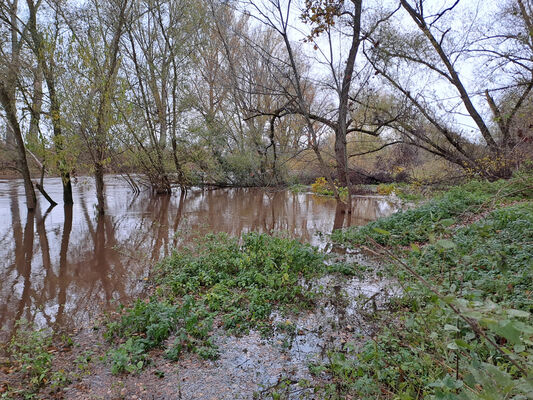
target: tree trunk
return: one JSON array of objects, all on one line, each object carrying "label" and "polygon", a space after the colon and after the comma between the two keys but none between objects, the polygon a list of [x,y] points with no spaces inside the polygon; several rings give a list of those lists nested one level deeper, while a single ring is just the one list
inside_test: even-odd
[{"label": "tree trunk", "polygon": [[33,92],[30,117],[30,124],[27,139],[28,147],[30,150],[35,152],[40,143],[39,134],[39,128],[40,118],[42,111],[43,89],[43,80],[42,69],[37,66],[33,72],[34,77]]},{"label": "tree trunk", "polygon": [[102,164],[98,161],[95,165],[95,173],[94,171],[96,189],[97,201],[97,211],[98,215],[104,215],[105,211],[104,187],[104,170]]},{"label": "tree trunk", "polygon": [[17,169],[21,172],[24,182],[27,208],[31,211],[35,209],[37,201],[26,157],[26,151],[19,123],[17,118],[15,104],[15,99],[10,96],[9,95],[4,84],[0,81],[0,103],[3,107],[8,121],[8,124],[12,130],[16,144],[17,158]]},{"label": "tree trunk", "polygon": [[72,184],[70,174],[68,171],[62,171],[61,175],[63,187],[63,201],[65,205],[72,205],[73,203]]},{"label": "tree trunk", "polygon": [[335,130],[335,153],[336,157],[338,178],[341,186],[347,186],[346,212],[351,213],[351,186],[349,174],[347,150],[347,133],[348,125],[347,120],[349,113],[348,102],[354,68],[357,55],[360,43],[362,4],[362,0],[352,0],[354,7],[352,22],[352,41],[349,53],[346,62],[342,84],[339,94],[339,113],[336,132]]}]

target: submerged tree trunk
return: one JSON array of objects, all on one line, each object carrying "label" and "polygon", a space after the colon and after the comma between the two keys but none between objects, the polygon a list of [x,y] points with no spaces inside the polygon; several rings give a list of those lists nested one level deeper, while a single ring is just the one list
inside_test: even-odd
[{"label": "submerged tree trunk", "polygon": [[95,165],[95,173],[94,171],[96,189],[97,201],[97,211],[98,215],[104,215],[105,211],[104,187],[104,170],[102,164],[98,161]]},{"label": "submerged tree trunk", "polygon": [[3,83],[4,82],[0,82],[0,103],[4,109],[10,127],[13,133],[16,144],[17,158],[17,168],[22,175],[24,183],[26,202],[28,210],[34,210],[37,202],[35,193],[27,161],[25,145],[22,137],[22,133],[17,118],[14,98],[10,96]]}]

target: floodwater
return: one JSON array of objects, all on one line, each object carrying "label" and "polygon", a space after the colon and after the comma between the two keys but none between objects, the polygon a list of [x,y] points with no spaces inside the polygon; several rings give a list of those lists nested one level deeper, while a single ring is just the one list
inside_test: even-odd
[{"label": "floodwater", "polygon": [[[38,193],[40,208],[34,213],[28,214],[25,205],[22,181],[14,179],[0,181],[0,339],[5,340],[9,335],[15,321],[22,318],[39,326],[66,329],[87,326],[103,310],[114,308],[120,303],[132,300],[142,291],[144,279],[158,260],[171,253],[172,249],[188,243],[195,236],[208,232],[226,232],[231,235],[254,231],[266,232],[285,231],[291,236],[323,247],[326,243],[325,234],[344,225],[361,225],[380,217],[393,213],[398,207],[391,200],[376,196],[355,197],[354,212],[350,218],[339,212],[333,199],[285,190],[274,191],[252,188],[204,190],[197,188],[184,192],[178,190],[171,196],[155,196],[145,191],[135,197],[125,181],[118,176],[106,176],[106,215],[98,218],[95,211],[96,197],[92,178],[80,177],[74,185],[74,205],[66,208],[62,204],[47,210],[48,203]],[[59,204],[62,197],[62,186],[59,178],[47,178],[44,183],[45,189]]]}]

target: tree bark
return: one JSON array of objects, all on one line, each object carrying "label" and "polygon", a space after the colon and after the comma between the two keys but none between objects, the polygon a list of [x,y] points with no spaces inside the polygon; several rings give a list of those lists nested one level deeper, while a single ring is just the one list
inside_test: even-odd
[{"label": "tree bark", "polygon": [[95,171],[94,173],[96,190],[97,200],[97,211],[98,215],[104,215],[105,211],[104,183],[104,169],[101,163],[97,162],[95,165]]},{"label": "tree bark", "polygon": [[[33,0],[27,0],[29,15],[28,25],[33,43],[33,49],[40,67],[42,71],[47,85],[50,102],[50,113],[54,136],[54,142],[58,155],[63,151],[63,140],[61,114],[61,104],[56,91],[56,81],[54,71],[54,63],[51,58],[48,63],[45,57],[45,48],[43,39],[41,34],[37,28],[37,8]],[[63,198],[64,204],[73,204],[72,187],[70,175],[70,171],[61,164],[61,160],[58,160],[57,165],[59,171],[62,179],[63,191]]]},{"label": "tree bark", "polygon": [[37,201],[27,161],[26,151],[19,123],[17,118],[15,104],[15,98],[11,97],[3,82],[0,82],[0,103],[3,107],[7,117],[8,123],[12,130],[16,144],[17,156],[17,167],[21,173],[23,178],[24,184],[27,208],[31,211],[35,209]]}]

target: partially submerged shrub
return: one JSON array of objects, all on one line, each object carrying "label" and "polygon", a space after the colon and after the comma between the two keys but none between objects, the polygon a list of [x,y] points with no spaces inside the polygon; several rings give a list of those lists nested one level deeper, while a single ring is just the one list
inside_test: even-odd
[{"label": "partially submerged shrub", "polygon": [[275,235],[252,233],[243,235],[240,240],[222,233],[207,235],[197,241],[195,245],[175,252],[155,269],[155,280],[158,286],[157,295],[148,301],[138,301],[132,307],[125,310],[118,321],[108,323],[106,335],[109,340],[127,340],[110,352],[113,373],[140,371],[148,360],[147,353],[150,349],[165,345],[167,340],[174,338],[174,343],[167,347],[166,356],[175,361],[185,352],[193,352],[204,358],[213,358],[217,356],[216,347],[211,337],[213,320],[217,318],[225,330],[238,334],[247,332],[252,327],[266,333],[271,329],[269,319],[273,310],[298,312],[313,305],[316,293],[305,286],[305,282],[331,271],[344,271],[336,265],[328,266],[324,263],[324,256],[317,249],[294,240]]}]

